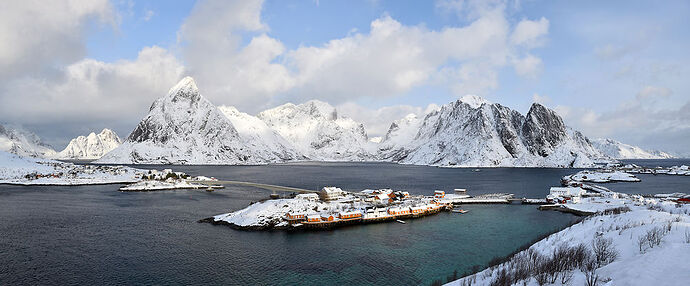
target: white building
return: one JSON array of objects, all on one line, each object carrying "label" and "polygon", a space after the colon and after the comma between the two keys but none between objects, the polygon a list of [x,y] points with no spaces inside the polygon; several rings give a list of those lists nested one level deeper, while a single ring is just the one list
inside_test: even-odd
[{"label": "white building", "polygon": [[335,187],[324,187],[319,193],[319,197],[324,201],[329,201],[336,200],[340,199],[344,197],[345,193],[342,189]]},{"label": "white building", "polygon": [[302,194],[297,194],[295,198],[298,199],[315,202],[316,201],[318,201],[319,197],[320,196],[315,193],[306,193]]}]

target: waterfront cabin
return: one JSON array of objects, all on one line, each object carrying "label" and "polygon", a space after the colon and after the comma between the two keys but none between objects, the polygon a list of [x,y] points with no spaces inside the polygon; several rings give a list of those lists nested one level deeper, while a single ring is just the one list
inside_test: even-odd
[{"label": "waterfront cabin", "polygon": [[306,219],[306,214],[298,213],[287,213],[286,215],[286,219],[290,221],[302,221]]},{"label": "waterfront cabin", "polygon": [[297,194],[295,197],[295,199],[299,199],[307,201],[315,202],[319,200],[319,195],[315,193],[307,193],[303,194]]},{"label": "waterfront cabin", "polygon": [[319,197],[324,201],[331,201],[340,199],[344,197],[345,193],[342,189],[335,187],[324,187],[319,193]]},{"label": "waterfront cabin", "polygon": [[321,216],[321,220],[324,221],[325,221],[329,222],[334,220],[335,219],[333,215],[327,214],[322,214]]},{"label": "waterfront cabin", "polygon": [[410,213],[410,208],[406,207],[393,207],[395,208],[390,208],[388,209],[388,213],[391,215],[409,215]]},{"label": "waterfront cabin", "polygon": [[443,198],[445,197],[445,193],[444,191],[436,190],[434,192],[434,198],[441,199],[439,198]]},{"label": "waterfront cabin", "polygon": [[412,214],[421,214],[425,212],[426,212],[426,208],[423,206],[419,206],[417,207],[412,207],[411,210]]},{"label": "waterfront cabin", "polygon": [[341,212],[337,215],[341,219],[351,219],[360,218],[362,217],[362,213],[358,211],[352,211],[348,212]]},{"label": "waterfront cabin", "polygon": [[319,222],[321,221],[321,217],[318,215],[310,215],[308,216],[307,217],[307,222]]},{"label": "waterfront cabin", "polygon": [[585,190],[579,187],[551,187],[549,195],[547,197],[547,202],[553,202],[557,200],[560,203],[565,203],[569,201],[573,203],[579,203],[581,198],[586,192]]}]

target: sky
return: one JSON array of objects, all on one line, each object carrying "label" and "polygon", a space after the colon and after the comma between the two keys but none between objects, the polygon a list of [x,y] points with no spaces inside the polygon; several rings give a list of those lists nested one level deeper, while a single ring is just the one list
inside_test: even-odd
[{"label": "sky", "polygon": [[288,102],[301,103],[315,98],[332,104],[342,113],[364,123],[370,136],[383,136],[391,122],[410,113],[422,114],[471,93],[526,113],[534,101],[556,110],[569,126],[592,138],[612,138],[632,145],[690,155],[690,46],[690,1],[555,1],[447,0],[427,1],[161,1],[91,0],[39,1],[29,0],[0,2],[0,122],[18,124],[34,132],[58,150],[64,148],[71,138],[109,127],[125,138],[146,114],[151,103],[184,76],[194,77],[203,95],[217,105],[231,105],[250,115]]}]

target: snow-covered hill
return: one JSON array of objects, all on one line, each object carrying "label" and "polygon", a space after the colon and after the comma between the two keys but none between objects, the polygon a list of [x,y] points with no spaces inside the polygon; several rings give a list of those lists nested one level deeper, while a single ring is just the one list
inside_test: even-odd
[{"label": "snow-covered hill", "polygon": [[671,155],[661,151],[648,151],[636,146],[629,145],[612,139],[603,139],[595,139],[591,141],[594,147],[609,157],[617,159],[664,159],[675,158]]},{"label": "snow-covered hill", "polygon": [[267,150],[255,142],[247,142],[240,135],[229,119],[215,106],[201,95],[192,77],[186,77],[170,90],[167,96],[160,98],[153,103],[148,114],[138,125],[122,145],[107,154],[96,162],[101,163],[140,163],[163,164],[261,164],[295,159],[295,155],[285,150]]},{"label": "snow-covered hill", "polygon": [[[379,146],[381,159],[412,164],[448,166],[499,166],[538,167],[581,167],[592,166],[596,160],[606,157],[593,147],[587,138],[580,133],[565,126],[561,118],[553,111],[537,103],[533,104],[526,116],[507,107],[489,102],[477,96],[468,96],[444,106],[439,110],[431,112],[418,122],[410,116],[393,124],[384,141]],[[412,138],[408,143],[402,138]]]},{"label": "snow-covered hill", "polygon": [[276,131],[302,153],[312,160],[327,161],[356,161],[369,160],[373,158],[371,150],[373,143],[369,142],[367,134],[363,125],[348,117],[339,116],[335,108],[327,103],[315,100],[311,100],[305,103],[297,105],[289,103],[259,113],[258,117],[270,127]]},{"label": "snow-covered hill", "polygon": [[18,127],[0,124],[0,151],[5,151],[23,156],[47,158],[55,156],[56,152],[48,145],[42,142],[38,136],[33,133]]},{"label": "snow-covered hill", "polygon": [[56,155],[55,158],[60,159],[97,159],[112,150],[118,147],[122,142],[119,136],[113,131],[109,129],[103,129],[99,134],[91,133],[87,136],[79,136],[71,140],[67,147]]}]

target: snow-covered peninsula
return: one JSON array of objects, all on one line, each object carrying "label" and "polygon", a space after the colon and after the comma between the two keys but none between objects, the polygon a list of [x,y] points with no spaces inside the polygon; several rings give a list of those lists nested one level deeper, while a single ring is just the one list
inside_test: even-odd
[{"label": "snow-covered peninsula", "polygon": [[138,181],[137,174],[140,170],[129,167],[117,166],[79,165],[45,159],[41,159],[28,157],[24,157],[6,152],[0,150],[0,184],[33,185],[78,185],[101,184],[124,183],[132,183]]}]

